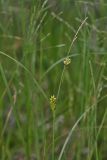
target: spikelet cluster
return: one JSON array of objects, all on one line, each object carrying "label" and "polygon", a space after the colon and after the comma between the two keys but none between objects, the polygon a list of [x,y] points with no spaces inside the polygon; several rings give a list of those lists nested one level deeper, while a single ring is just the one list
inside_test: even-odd
[{"label": "spikelet cluster", "polygon": [[71,63],[71,59],[68,57],[64,59],[64,62],[63,62],[65,66],[67,66]]},{"label": "spikelet cluster", "polygon": [[50,97],[50,106],[52,111],[55,111],[56,105],[56,97],[54,95]]}]

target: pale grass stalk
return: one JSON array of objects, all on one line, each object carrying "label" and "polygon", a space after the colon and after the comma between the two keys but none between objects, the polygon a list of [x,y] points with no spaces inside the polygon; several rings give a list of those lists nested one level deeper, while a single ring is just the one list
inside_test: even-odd
[{"label": "pale grass stalk", "polygon": [[[83,117],[84,115],[85,117],[86,113],[83,113],[77,121],[71,130],[68,136],[65,141],[65,142],[61,150],[58,160],[61,160],[62,157],[67,144],[72,134],[72,133],[76,127],[77,125]],[[77,31],[76,34],[75,34],[70,46],[68,52],[67,53],[67,57],[68,57],[71,51],[71,49],[74,43],[77,38],[79,32],[82,28],[86,21],[88,17],[86,17],[82,22]],[[61,79],[59,85],[58,91],[58,95],[59,97],[59,93],[61,88],[62,80],[65,68],[65,65],[64,68],[62,72]]]}]

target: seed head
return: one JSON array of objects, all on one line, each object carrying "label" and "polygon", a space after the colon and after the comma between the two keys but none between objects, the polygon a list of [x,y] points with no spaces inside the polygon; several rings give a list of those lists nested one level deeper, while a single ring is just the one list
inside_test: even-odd
[{"label": "seed head", "polygon": [[63,62],[65,66],[69,65],[71,63],[71,59],[68,57],[66,58],[65,58],[64,62]]},{"label": "seed head", "polygon": [[56,104],[56,97],[54,95],[50,97],[50,106],[53,112],[55,110]]}]

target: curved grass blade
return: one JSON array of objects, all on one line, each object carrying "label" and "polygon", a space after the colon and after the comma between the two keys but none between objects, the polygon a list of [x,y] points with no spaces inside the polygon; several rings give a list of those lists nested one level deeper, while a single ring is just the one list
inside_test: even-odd
[{"label": "curved grass blade", "polygon": [[[41,79],[42,79],[55,67],[60,63],[63,62],[66,57],[64,57],[62,58],[54,63],[55,64],[51,65],[43,75]],[[69,57],[74,57],[80,55],[78,54],[73,54],[71,55],[67,56]]]},{"label": "curved grass blade", "polygon": [[14,58],[1,51],[0,50],[0,54],[4,56],[5,56],[10,59],[22,68],[30,75],[34,82],[34,83],[42,94],[47,101],[48,99],[48,97],[47,96],[37,81],[32,74],[29,69],[28,69],[21,63]]},{"label": "curved grass blade", "polygon": [[62,157],[66,147],[73,133],[73,132],[79,123],[82,119],[82,117],[83,119],[85,115],[92,109],[95,104],[94,104],[86,110],[78,119],[75,123],[71,130],[70,131],[65,141],[59,156],[58,160],[61,160]]}]

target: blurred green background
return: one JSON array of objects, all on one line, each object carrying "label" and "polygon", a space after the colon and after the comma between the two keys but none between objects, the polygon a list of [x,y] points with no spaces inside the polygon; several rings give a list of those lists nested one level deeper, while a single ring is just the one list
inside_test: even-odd
[{"label": "blurred green background", "polygon": [[[107,68],[106,64],[107,60],[107,0],[89,0],[85,1],[71,0],[18,0],[0,0],[0,160],[52,160],[52,113],[50,108],[49,99],[51,95],[57,96],[58,89],[60,85],[60,89],[59,96],[57,100],[55,123],[55,160],[59,160],[58,158],[65,141],[65,140],[78,119],[84,114],[83,118],[79,122],[72,134],[67,145],[63,155],[62,160],[107,160],[107,76]],[[73,40],[79,28],[85,19],[86,20],[80,29],[70,51],[69,55],[71,59],[71,64],[65,68],[62,80],[61,77],[64,65],[63,60],[67,55]]]}]

